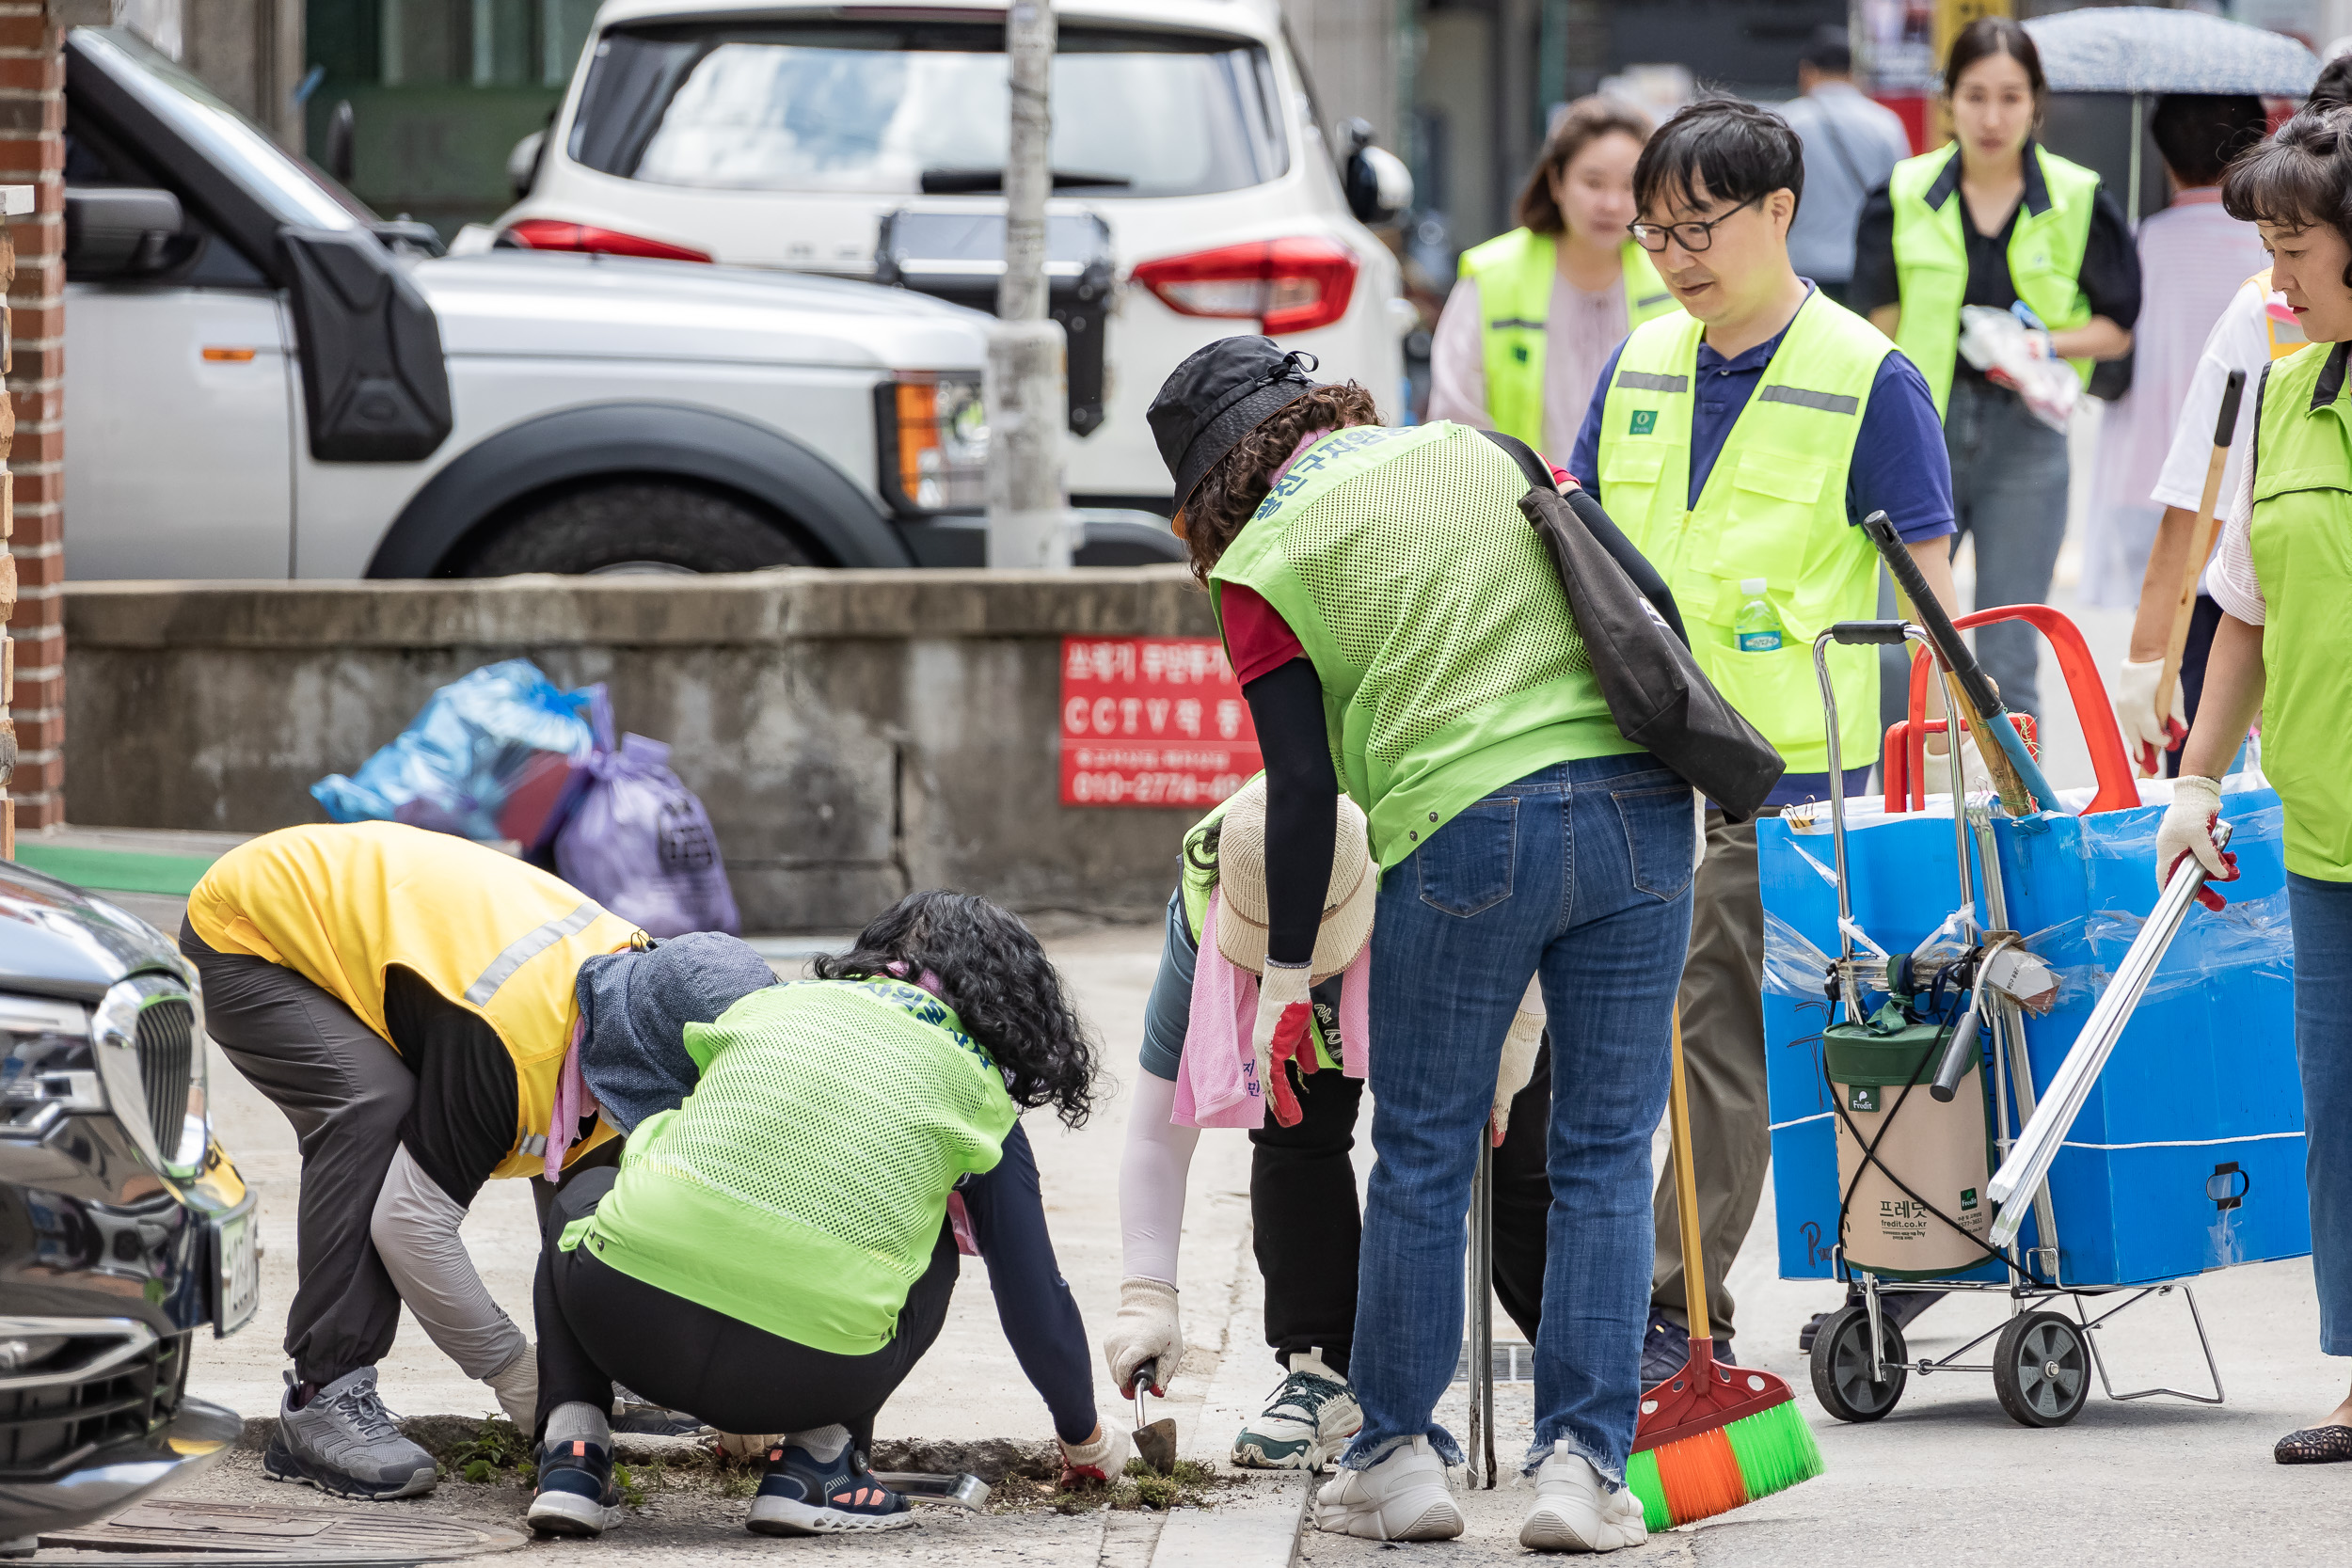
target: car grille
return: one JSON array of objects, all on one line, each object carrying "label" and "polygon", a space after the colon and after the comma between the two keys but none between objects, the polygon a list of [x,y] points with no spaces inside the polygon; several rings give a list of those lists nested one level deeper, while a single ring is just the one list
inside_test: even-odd
[{"label": "car grille", "polygon": [[187,998],[173,995],[151,1002],[138,1013],[135,1040],[146,1101],[156,1147],[167,1162],[175,1156],[181,1145],[187,1110],[195,1044],[193,1012]]},{"label": "car grille", "polygon": [[[37,1372],[17,1379],[0,1373],[0,1482],[41,1480],[67,1471],[109,1445],[145,1439],[172,1419],[183,1391],[189,1359],[187,1335],[150,1341],[124,1357],[125,1335],[119,1332],[75,1336]],[[69,1375],[83,1364],[98,1369],[85,1377]]]}]

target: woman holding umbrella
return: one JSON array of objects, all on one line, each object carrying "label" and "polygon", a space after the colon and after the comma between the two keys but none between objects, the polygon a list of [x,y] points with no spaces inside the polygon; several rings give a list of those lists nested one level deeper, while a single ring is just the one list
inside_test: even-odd
[{"label": "woman holding umbrella", "polygon": [[[2125,220],[2095,172],[2049,152],[2033,138],[2048,92],[2035,41],[2021,25],[2004,17],[1983,17],[1964,27],[1953,44],[1943,81],[1956,135],[1952,146],[1899,164],[1888,185],[1866,205],[1858,229],[1851,306],[1892,337],[1926,376],[1944,419],[1959,531],[1976,536],[1977,603],[1980,606],[2045,600],[2065,529],[2069,467],[2065,435],[2040,422],[2015,391],[1995,384],[1957,353],[1963,305],[2030,313],[2041,356],[2066,358],[2088,380],[2091,362],[2125,355],[2141,303],[2137,259]],[[2031,627],[2010,623],[1978,631],[1979,658],[2013,709],[2035,713],[2038,649]]]}]

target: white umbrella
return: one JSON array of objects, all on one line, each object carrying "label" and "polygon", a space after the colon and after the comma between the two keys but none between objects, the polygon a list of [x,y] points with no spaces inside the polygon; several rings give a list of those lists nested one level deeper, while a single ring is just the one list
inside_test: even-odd
[{"label": "white umbrella", "polygon": [[2305,44],[2290,37],[2200,12],[2146,7],[2083,8],[2026,22],[2025,29],[2034,39],[2051,91],[2087,93],[2253,95],[2300,98],[2308,93],[2321,62]]}]

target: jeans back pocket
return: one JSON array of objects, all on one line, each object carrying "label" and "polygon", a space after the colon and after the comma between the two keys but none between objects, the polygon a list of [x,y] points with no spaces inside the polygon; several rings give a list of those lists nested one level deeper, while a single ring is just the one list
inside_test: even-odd
[{"label": "jeans back pocket", "polygon": [[1612,791],[1627,842],[1633,886],[1665,902],[1680,895],[1694,875],[1696,816],[1690,784],[1679,783],[1663,786]]},{"label": "jeans back pocket", "polygon": [[1512,896],[1518,797],[1493,797],[1475,802],[1446,822],[1414,855],[1422,902],[1442,912],[1457,916],[1476,915]]}]

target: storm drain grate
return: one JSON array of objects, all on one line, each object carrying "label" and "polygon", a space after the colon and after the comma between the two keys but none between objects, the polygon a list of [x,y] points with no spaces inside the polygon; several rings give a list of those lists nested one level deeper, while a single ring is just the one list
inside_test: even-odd
[{"label": "storm drain grate", "polygon": [[172,1561],[278,1563],[311,1562],[361,1565],[440,1561],[526,1545],[529,1537],[516,1530],[410,1512],[272,1506],[150,1498],[99,1525],[41,1535],[41,1547],[124,1554],[148,1568]]},{"label": "storm drain grate", "polygon": [[[1533,1382],[1533,1347],[1524,1341],[1497,1339],[1491,1345],[1491,1366],[1493,1378],[1496,1383]],[[1470,1346],[1466,1340],[1453,1374],[1453,1382],[1466,1382],[1469,1378],[1471,1362]]]}]

